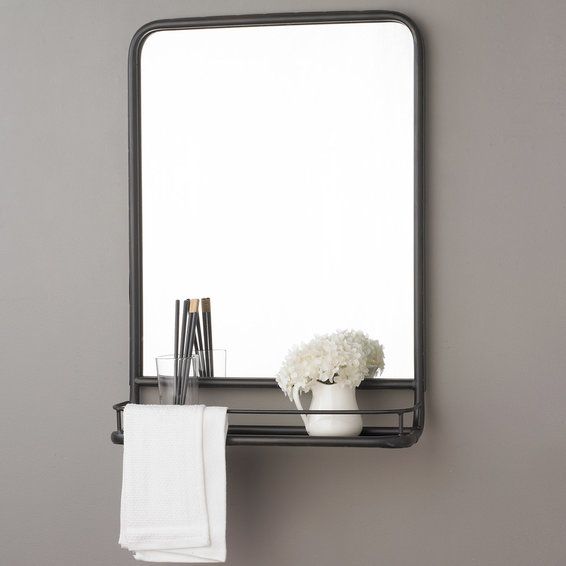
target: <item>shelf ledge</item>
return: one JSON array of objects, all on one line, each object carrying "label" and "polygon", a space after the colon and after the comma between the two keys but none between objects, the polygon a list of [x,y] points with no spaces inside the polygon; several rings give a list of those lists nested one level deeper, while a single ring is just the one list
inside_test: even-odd
[{"label": "shelf ledge", "polygon": [[[199,387],[203,387],[207,388],[214,387],[246,388],[275,388],[279,386],[274,378],[218,378],[198,378]],[[377,389],[414,390],[416,386],[414,379],[389,379],[375,378],[373,379],[366,379],[359,385],[358,389]],[[135,377],[135,385],[142,386],[157,387],[157,377]]]},{"label": "shelf ledge", "polygon": [[[286,430],[287,434],[270,434],[265,430],[256,431],[253,429],[266,429],[270,427],[257,427],[253,426],[229,426],[226,444],[230,446],[304,446],[337,447],[367,447],[400,448],[410,447],[418,441],[422,431],[414,428],[406,428],[403,434],[394,433],[396,428],[387,429],[383,428],[379,429],[382,433],[377,435],[371,427],[364,427],[360,436],[352,437],[333,437],[309,436],[303,427],[276,427],[280,429],[297,429],[295,430]],[[124,444],[123,431],[114,431],[111,436],[112,442],[116,444]],[[259,435],[258,432],[265,432]]]}]

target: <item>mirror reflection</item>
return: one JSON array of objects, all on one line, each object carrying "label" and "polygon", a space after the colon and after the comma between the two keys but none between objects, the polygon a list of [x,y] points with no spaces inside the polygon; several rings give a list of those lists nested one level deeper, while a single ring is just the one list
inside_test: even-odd
[{"label": "mirror reflection", "polygon": [[155,375],[155,357],[172,353],[174,299],[211,297],[215,347],[226,350],[226,377],[274,377],[290,346],[339,329],[361,330],[384,345],[385,357],[384,379],[414,378],[414,177],[414,47],[410,29],[398,22],[376,22],[159,31],[150,35],[143,46],[141,61],[141,92],[144,375]]}]

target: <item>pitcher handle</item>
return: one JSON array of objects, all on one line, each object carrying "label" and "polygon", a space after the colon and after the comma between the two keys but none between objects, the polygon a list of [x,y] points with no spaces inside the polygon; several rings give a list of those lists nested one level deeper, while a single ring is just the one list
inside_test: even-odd
[{"label": "pitcher handle", "polygon": [[[295,384],[292,388],[292,394],[294,402],[298,410],[303,410],[303,408],[300,399],[300,391],[299,389]],[[306,428],[308,425],[308,415],[302,414],[300,414]]]}]

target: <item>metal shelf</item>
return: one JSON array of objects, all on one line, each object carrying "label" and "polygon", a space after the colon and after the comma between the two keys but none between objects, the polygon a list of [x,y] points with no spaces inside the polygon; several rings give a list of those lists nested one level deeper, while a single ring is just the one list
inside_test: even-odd
[{"label": "metal shelf", "polygon": [[[233,446],[299,446],[356,447],[404,448],[411,446],[417,442],[422,431],[408,427],[403,434],[398,434],[395,427],[386,428],[370,427],[365,427],[359,437],[318,437],[308,436],[303,427],[290,427],[252,426],[245,425],[241,426],[229,426],[226,445]],[[123,444],[123,432],[115,430],[112,434],[112,441],[116,444]],[[268,429],[277,429],[277,431]]]},{"label": "metal shelf", "polygon": [[[227,434],[227,445],[234,446],[334,446],[402,448],[416,444],[423,430],[419,425],[423,418],[423,404],[416,401],[417,393],[414,380],[389,380],[375,379],[362,382],[360,389],[373,389],[412,390],[416,402],[412,406],[400,408],[372,409],[337,411],[282,409],[228,409],[228,414],[249,415],[349,414],[372,415],[397,415],[397,426],[383,427],[364,427],[359,437],[317,437],[308,435],[304,427],[300,426],[270,425],[230,425]],[[199,385],[207,387],[221,386],[228,387],[276,387],[274,379],[256,380],[252,378],[240,378],[222,379],[199,379]],[[129,400],[113,405],[117,418],[117,430],[110,434],[113,444],[124,444],[124,435],[122,413]],[[157,386],[156,378],[144,377],[135,379],[138,386]],[[412,425],[406,426],[405,420],[408,414],[412,415]]]}]

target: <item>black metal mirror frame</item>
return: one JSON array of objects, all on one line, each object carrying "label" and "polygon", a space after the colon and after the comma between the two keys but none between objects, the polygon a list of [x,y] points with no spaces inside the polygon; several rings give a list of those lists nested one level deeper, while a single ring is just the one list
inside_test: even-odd
[{"label": "black metal mirror frame", "polygon": [[[382,442],[368,442],[370,438],[359,437],[357,442],[345,439],[341,442],[318,439],[320,445],[363,445],[397,447],[412,445],[418,439],[424,425],[424,396],[425,388],[424,343],[425,332],[424,325],[424,59],[422,38],[415,24],[406,16],[397,12],[378,11],[290,13],[161,20],[148,23],[137,31],[130,44],[128,77],[129,101],[129,212],[130,234],[130,402],[138,403],[140,399],[140,386],[157,386],[157,378],[143,376],[143,320],[142,221],[141,137],[140,88],[140,63],[143,44],[149,35],[158,31],[186,29],[343,23],[378,22],[398,22],[408,27],[413,36],[415,57],[414,72],[414,326],[414,380],[384,379],[364,380],[360,389],[397,389],[412,390],[414,394],[414,406],[410,409],[393,409],[389,411],[399,415],[400,430],[403,431],[402,414],[413,412],[411,439],[403,432],[404,439],[392,443],[383,438]],[[206,387],[248,387],[253,388],[276,387],[275,378],[200,378],[199,385]],[[309,414],[309,411],[242,411],[235,412],[268,414],[273,413]],[[118,413],[118,428],[121,429],[121,413],[124,403],[114,406]],[[112,439],[119,444],[122,440],[121,432],[115,432]],[[247,441],[239,442],[235,439],[231,444],[254,444],[249,436]],[[380,414],[388,411],[358,411],[363,414]],[[256,434],[256,444],[276,444],[279,442],[262,442]],[[284,444],[297,444],[297,442],[280,442]]]}]

